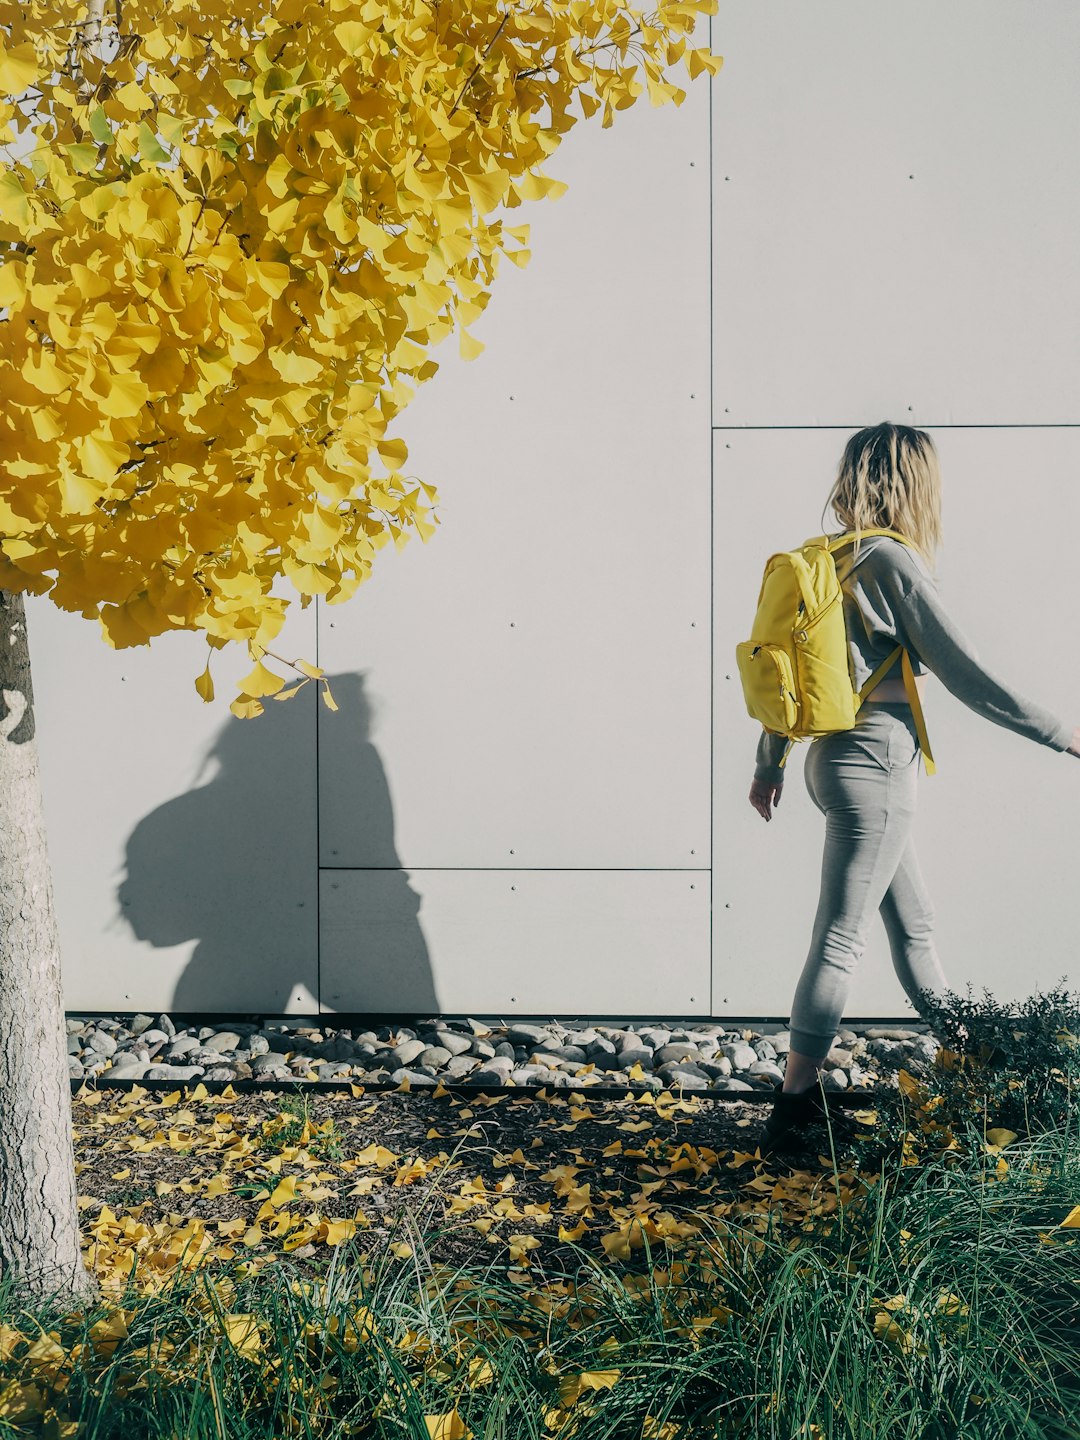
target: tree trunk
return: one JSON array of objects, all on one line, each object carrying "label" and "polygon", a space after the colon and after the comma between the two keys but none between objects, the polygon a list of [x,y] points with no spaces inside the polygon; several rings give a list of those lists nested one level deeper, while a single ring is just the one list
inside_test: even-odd
[{"label": "tree trunk", "polygon": [[34,1297],[61,1296],[64,1301],[93,1302],[98,1288],[81,1255],[59,951],[39,781],[26,620],[22,596],[0,590],[0,977],[0,1272],[11,1273],[15,1286]]}]

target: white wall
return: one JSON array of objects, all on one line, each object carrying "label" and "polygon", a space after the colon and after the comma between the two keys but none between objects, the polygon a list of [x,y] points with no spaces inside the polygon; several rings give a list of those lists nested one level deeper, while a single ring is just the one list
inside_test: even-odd
[{"label": "white wall", "polygon": [[[1080,724],[1080,674],[1073,632],[1074,541],[1079,523],[1080,270],[1074,261],[1080,202],[1076,60],[1080,45],[1080,9],[1064,0],[1028,7],[1015,0],[910,0],[901,7],[878,0],[729,0],[713,23],[714,46],[726,54],[713,106],[715,611],[714,1006],[717,1013],[786,1015],[811,934],[824,823],[802,786],[803,747],[795,747],[778,817],[767,825],[749,808],[746,719],[732,650],[749,632],[763,559],[822,530],[822,507],[847,436],[856,428],[888,419],[930,429],[943,462],[945,539],[938,569],[942,594],[987,666],[1019,690]],[[1080,846],[1080,764],[979,718],[931,678],[925,710],[939,773],[922,777],[916,844],[937,915],[938,947],[948,979],[1016,998],[1065,977],[1080,982],[1080,918],[1071,871]],[[851,994],[849,1015],[910,1014],[877,923]]]},{"label": "white wall", "polygon": [[[441,368],[402,417],[411,473],[440,486],[442,526],[429,544],[381,551],[374,577],[346,606],[297,609],[286,643],[325,666],[342,709],[332,716],[309,693],[249,723],[230,718],[225,664],[215,706],[203,707],[191,684],[206,648],[194,637],[164,637],[147,652],[109,652],[85,621],[30,603],[39,724],[69,1009],[154,1008],[280,1013],[348,1011],[786,1016],[813,919],[823,823],[802,787],[799,748],[777,820],[767,827],[746,803],[757,729],[744,712],[732,650],[748,630],[765,558],[814,534],[846,435],[886,417],[930,428],[942,454],[946,491],[942,592],[991,668],[1036,699],[1080,720],[1080,680],[1072,660],[1071,554],[1077,519],[1077,174],[1075,64],[1080,14],[1067,0],[887,4],[885,0],[728,0],[710,26],[722,73],[690,84],[682,107],[637,105],[608,130],[582,122],[546,167],[571,186],[562,199],[513,212],[532,226],[530,266],[503,265],[476,333],[488,348],[466,365],[452,340],[435,353]],[[1019,995],[1070,971],[1080,926],[1066,870],[1076,849],[1080,766],[973,716],[934,682],[925,708],[940,773],[923,778],[917,834],[949,978]],[[848,1010],[853,1017],[906,1014],[881,933],[873,937]]]}]

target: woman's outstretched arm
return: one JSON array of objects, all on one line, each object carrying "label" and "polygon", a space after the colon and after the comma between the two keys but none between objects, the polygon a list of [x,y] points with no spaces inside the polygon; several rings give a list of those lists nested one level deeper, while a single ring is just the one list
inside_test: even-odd
[{"label": "woman's outstretched arm", "polygon": [[1073,742],[1075,726],[1010,686],[982,665],[975,647],[947,613],[934,580],[921,577],[909,586],[901,584],[896,611],[910,646],[950,692],[978,714],[1025,737],[1059,751],[1068,750]]}]

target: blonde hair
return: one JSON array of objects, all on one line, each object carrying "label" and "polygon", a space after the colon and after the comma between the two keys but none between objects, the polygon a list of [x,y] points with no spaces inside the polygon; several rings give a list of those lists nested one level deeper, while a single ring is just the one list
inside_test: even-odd
[{"label": "blonde hair", "polygon": [[825,510],[830,505],[844,529],[856,532],[852,556],[858,556],[862,530],[872,527],[893,529],[908,537],[931,566],[942,540],[940,466],[934,445],[929,433],[910,427],[885,422],[856,432],[846,444],[835,481],[825,503]]}]

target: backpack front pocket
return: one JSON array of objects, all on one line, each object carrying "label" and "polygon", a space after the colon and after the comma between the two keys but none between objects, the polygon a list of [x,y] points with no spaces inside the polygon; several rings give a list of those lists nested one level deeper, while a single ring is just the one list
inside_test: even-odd
[{"label": "backpack front pocket", "polygon": [[790,732],[796,725],[798,713],[793,674],[789,655],[783,647],[746,641],[736,645],[736,658],[749,714],[769,729],[779,732]]}]

